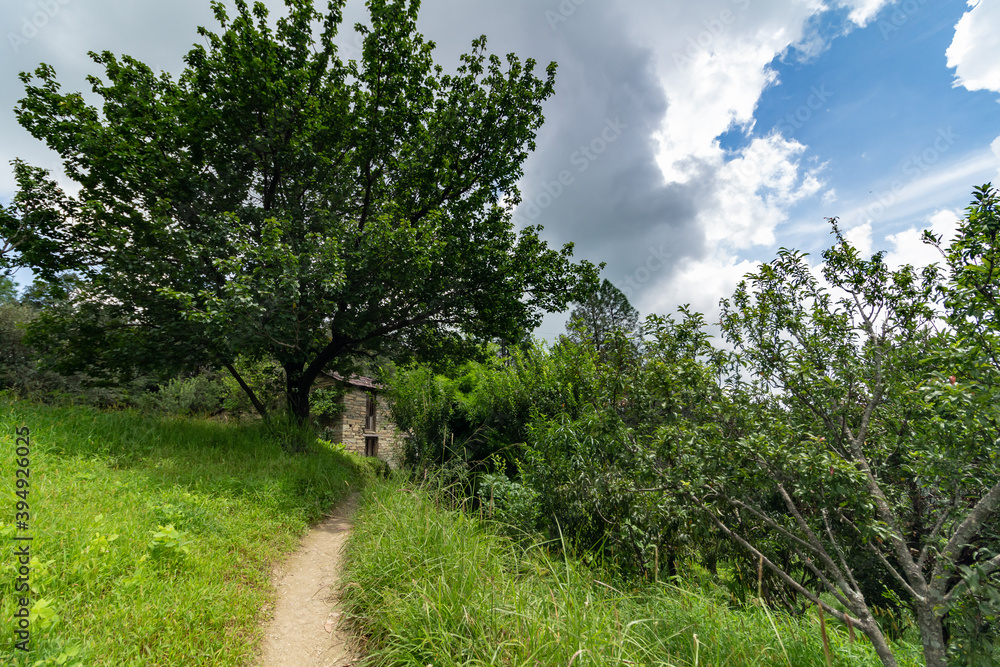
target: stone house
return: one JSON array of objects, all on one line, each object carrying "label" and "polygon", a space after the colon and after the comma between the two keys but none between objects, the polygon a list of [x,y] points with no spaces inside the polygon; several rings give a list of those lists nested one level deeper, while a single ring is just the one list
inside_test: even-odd
[{"label": "stone house", "polygon": [[385,397],[379,392],[385,388],[369,377],[355,376],[346,378],[334,373],[334,378],[345,390],[342,400],[344,410],[325,427],[326,439],[343,444],[346,450],[366,456],[374,456],[394,465],[401,448],[403,437],[392,422]]}]

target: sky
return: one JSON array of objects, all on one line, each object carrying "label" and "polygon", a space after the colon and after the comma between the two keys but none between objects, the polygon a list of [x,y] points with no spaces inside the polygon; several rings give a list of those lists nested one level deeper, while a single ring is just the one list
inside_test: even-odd
[{"label": "sky", "polygon": [[[956,226],[975,186],[1000,179],[1000,0],[531,0],[424,0],[417,26],[436,45],[436,62],[451,70],[476,37],[486,34],[490,52],[536,59],[540,74],[548,62],[557,61],[556,94],[544,105],[545,122],[520,184],[523,202],[514,213],[516,225],[541,225],[550,244],[574,243],[577,257],[607,264],[602,274],[625,293],[642,314],[668,314],[684,303],[712,318],[743,275],[787,246],[818,255],[831,241],[828,218],[835,218],[862,252],[885,251],[890,262],[920,265],[936,259],[919,237],[925,227],[947,236]],[[18,126],[12,112],[24,89],[17,75],[44,62],[54,66],[64,90],[88,90],[85,75],[102,73],[85,55],[90,50],[132,55],[157,70],[180,73],[183,55],[199,40],[196,26],[215,27],[208,0],[5,0],[0,7],[0,163],[19,157],[59,173],[57,158]],[[359,56],[354,23],[367,21],[364,1],[348,0],[340,43],[345,59]],[[566,315],[551,315],[535,333],[548,339],[562,332]],[[0,204],[14,194],[10,167],[0,167]],[[282,0],[265,0],[274,15],[282,14]]]}]

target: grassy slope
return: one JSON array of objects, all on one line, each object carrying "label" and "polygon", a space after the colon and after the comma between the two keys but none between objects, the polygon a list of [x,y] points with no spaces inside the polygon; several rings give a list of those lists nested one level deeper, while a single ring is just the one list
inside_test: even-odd
[{"label": "grassy slope", "polygon": [[[788,665],[796,667],[825,665],[817,617],[797,620],[759,608],[732,610],[720,591],[692,591],[658,585],[624,594],[594,580],[593,575],[570,562],[552,562],[537,548],[526,554],[508,540],[490,534],[475,520],[458,513],[441,510],[424,492],[380,483],[367,489],[348,548],[345,596],[350,614],[366,637],[372,665],[555,665],[568,666],[629,664],[652,665]],[[881,665],[865,642],[849,643],[846,632],[828,622],[835,666]],[[922,664],[915,646],[899,646],[900,665]]]},{"label": "grassy slope", "polygon": [[[70,646],[82,649],[79,657],[88,665],[248,665],[254,660],[261,636],[260,626],[271,592],[269,581],[273,561],[294,548],[304,528],[359,482],[359,469],[351,457],[319,447],[306,455],[289,455],[264,437],[259,427],[244,427],[191,419],[160,419],[127,412],[100,413],[86,408],[54,408],[0,399],[0,494],[4,498],[0,515],[0,561],[0,665],[49,664]],[[11,624],[15,606],[12,542],[15,467],[14,428],[23,426],[31,428],[31,486],[32,584],[59,617],[57,622],[34,618],[31,655],[14,650]],[[170,524],[184,532],[189,554],[178,554],[177,548],[150,549],[150,543],[159,527]]]}]

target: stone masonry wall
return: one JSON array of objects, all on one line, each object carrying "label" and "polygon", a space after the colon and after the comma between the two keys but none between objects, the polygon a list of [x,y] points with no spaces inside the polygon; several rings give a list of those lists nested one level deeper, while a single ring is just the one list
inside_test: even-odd
[{"label": "stone masonry wall", "polygon": [[391,420],[387,404],[384,398],[376,394],[376,430],[368,432],[364,430],[366,418],[367,399],[368,391],[349,385],[343,399],[345,410],[331,425],[331,440],[343,443],[345,449],[363,455],[365,454],[365,437],[378,436],[378,458],[394,464],[398,452],[402,443],[402,435],[397,430]]}]

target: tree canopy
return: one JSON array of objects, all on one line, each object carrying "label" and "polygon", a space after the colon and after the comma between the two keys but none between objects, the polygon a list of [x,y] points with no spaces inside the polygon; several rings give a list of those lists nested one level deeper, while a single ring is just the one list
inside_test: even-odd
[{"label": "tree canopy", "polygon": [[233,17],[220,1],[212,4],[221,31],[197,30],[207,43],[189,50],[181,76],[157,73],[135,59],[106,52],[89,54],[106,76],[88,78],[101,107],[91,106],[80,93],[62,93],[53,68],[45,65],[21,76],[27,90],[16,111],[20,124],[61,156],[66,175],[81,186],[77,196],[65,195],[46,172],[18,163],[18,209],[0,216],[3,232],[19,234],[19,259],[43,272],[76,271],[82,279],[70,312],[41,319],[42,329],[61,342],[64,358],[108,369],[155,357],[163,366],[211,362],[231,369],[236,354],[273,358],[284,368],[289,409],[301,421],[309,415],[309,389],[320,375],[354,357],[378,355],[390,347],[425,354],[456,349],[466,341],[515,336],[537,325],[543,312],[563,309],[580,285],[595,281],[596,270],[589,262],[571,263],[572,244],[551,250],[532,227],[515,232],[510,211],[520,200],[517,183],[543,117],[541,105],[553,92],[555,63],[539,78],[533,60],[487,55],[485,37],[476,38],[452,74],[432,60],[432,45],[415,30],[420,0],[370,0],[370,25],[356,25],[364,40],[360,59],[343,62],[334,41],[342,21],[343,0],[332,0],[321,14],[310,0],[286,0],[288,15],[271,25],[265,5],[237,0]]},{"label": "tree canopy", "polygon": [[589,291],[578,301],[571,312],[567,327],[569,337],[577,342],[587,341],[599,352],[604,350],[611,340],[616,330],[629,334],[635,335],[638,329],[639,313],[629,302],[625,294],[611,283],[608,279],[604,279],[596,288]]}]

